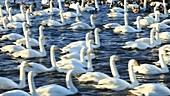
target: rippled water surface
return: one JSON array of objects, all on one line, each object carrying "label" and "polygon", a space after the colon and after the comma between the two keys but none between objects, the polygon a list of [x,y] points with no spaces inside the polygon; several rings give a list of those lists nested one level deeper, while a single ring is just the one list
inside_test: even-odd
[{"label": "rippled water surface", "polygon": [[[112,76],[110,70],[109,63],[109,59],[111,55],[117,55],[121,58],[121,62],[116,62],[117,67],[120,74],[121,78],[127,81],[131,81],[129,79],[127,68],[127,64],[128,60],[133,58],[135,59],[140,63],[151,63],[158,60],[158,53],[157,48],[152,49],[148,49],[144,51],[138,50],[132,50],[122,49],[121,47],[126,41],[135,40],[136,38],[143,37],[149,37],[149,35],[150,29],[146,28],[145,27],[144,32],[140,33],[117,34],[113,33],[112,29],[107,30],[102,27],[102,25],[111,22],[117,22],[124,25],[123,18],[107,18],[106,12],[107,14],[109,11],[109,5],[100,5],[101,10],[97,13],[94,13],[96,16],[95,22],[96,26],[102,30],[99,34],[101,39],[101,47],[97,49],[96,57],[93,61],[94,70],[102,72]],[[70,23],[66,26],[62,27],[45,27],[44,32],[45,36],[48,36],[49,40],[47,41],[48,45],[45,47],[48,53],[47,57],[28,60],[28,61],[32,61],[40,63],[48,67],[51,67],[50,59],[49,54],[49,50],[51,45],[55,45],[59,47],[63,47],[68,44],[74,41],[80,40],[84,40],[85,36],[86,33],[90,31],[91,30],[75,31],[70,30],[66,29],[70,26],[70,24],[74,22],[74,19],[67,19],[67,23]],[[15,81],[15,82],[19,82],[19,72],[16,67],[25,59],[19,59],[13,58],[8,55],[4,53],[0,52],[0,76],[6,77],[11,79]],[[93,96],[100,95],[106,96],[107,95],[121,96],[132,95],[132,94],[128,92],[128,90],[117,92],[109,90],[98,90],[94,88],[91,85],[93,84],[80,84],[74,77],[74,82],[77,87],[79,91],[77,95],[81,95],[85,96],[89,95]],[[57,84],[65,86],[65,74],[56,72],[49,72],[47,73],[42,73],[35,77],[35,81],[36,87],[37,87],[48,84]],[[137,77],[140,83],[152,82],[156,83],[157,82],[163,83],[169,87],[170,88],[169,80],[170,76],[169,72],[168,74],[154,75],[137,75]],[[33,27],[31,28],[32,32],[31,37],[38,38],[38,28],[40,24],[41,21],[50,17],[48,16],[40,16],[33,19]],[[148,13],[144,14],[143,13],[137,14],[135,14],[131,12],[129,12],[129,22],[131,26],[132,25],[132,21],[135,21],[138,15],[144,16]],[[90,24],[89,17],[91,13],[83,12],[83,17],[80,18],[81,20],[86,21]],[[23,34],[22,33],[22,29],[19,29],[15,30],[11,30],[7,32],[4,32],[0,33],[0,36],[5,34],[14,32]],[[5,46],[3,45],[11,44],[11,42],[7,41],[0,41],[0,47]],[[57,51],[56,54],[56,59],[59,60],[59,56],[61,55],[59,51]],[[57,16],[53,16],[54,19],[59,19],[59,17]],[[29,91],[28,87],[27,87],[22,90]],[[0,3],[4,5],[4,0],[1,0]],[[40,4],[40,0],[34,0],[39,4]],[[7,91],[5,90],[0,90],[0,93]],[[19,12],[19,7],[16,11],[14,12]],[[30,1],[31,3],[31,0],[27,0],[25,1]],[[38,10],[39,8],[35,9]]]}]

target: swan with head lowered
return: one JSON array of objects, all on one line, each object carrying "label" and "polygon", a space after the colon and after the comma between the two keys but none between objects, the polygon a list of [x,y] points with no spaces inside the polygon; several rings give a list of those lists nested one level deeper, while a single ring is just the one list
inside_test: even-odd
[{"label": "swan with head lowered", "polygon": [[65,18],[64,20],[62,9],[60,12],[60,18],[61,22],[55,20],[49,19],[47,20],[43,20],[41,23],[41,25],[48,26],[62,26],[66,25]]},{"label": "swan with head lowered", "polygon": [[[39,42],[35,39],[33,38],[29,38],[29,40],[30,46],[34,47],[38,47],[39,46]],[[19,39],[14,42],[13,43],[17,45],[26,45],[27,43],[26,44],[26,39],[24,38],[20,39]],[[43,31],[44,27],[42,26],[40,26],[39,29],[39,36],[44,36]],[[43,45],[45,45],[45,40],[43,40]]]},{"label": "swan with head lowered", "polygon": [[81,82],[97,82],[103,79],[108,78],[112,78],[116,77],[119,78],[120,77],[118,73],[116,68],[115,61],[118,61],[119,59],[116,55],[112,55],[110,58],[110,64],[111,72],[113,76],[114,77],[111,77],[104,73],[100,72],[88,72],[84,74],[83,74],[79,77],[77,77],[78,81]]},{"label": "swan with head lowered", "polygon": [[40,36],[39,39],[39,45],[40,51],[38,51],[31,49],[27,49],[15,52],[12,54],[11,55],[15,57],[19,57],[27,59],[32,58],[36,58],[37,57],[38,58],[47,56],[46,55],[46,51],[44,47],[43,42],[42,42],[44,38],[44,36]]},{"label": "swan with head lowered", "polygon": [[94,29],[95,28],[94,19],[93,21],[94,15],[92,15],[94,14],[90,15],[90,20],[91,26],[88,24],[82,21],[80,21],[76,23],[71,24],[69,28],[68,29],[78,30],[89,29]]},{"label": "swan with head lowered", "polygon": [[[43,65],[38,63],[32,62],[27,63],[28,66],[29,64],[29,66],[25,68],[26,72],[33,71],[37,73],[42,73],[44,72],[55,71],[56,69],[55,61],[56,63],[55,58],[55,50],[59,50],[58,49],[55,45],[52,45],[50,49],[50,53],[51,63],[52,66],[49,68],[48,68]],[[20,67],[20,66],[21,65],[17,66]]]},{"label": "swan with head lowered", "polygon": [[24,64],[28,63],[24,61],[21,63],[20,72],[20,80],[19,84],[16,83],[10,79],[4,77],[0,77],[0,82],[1,80],[0,85],[0,89],[11,89],[18,88],[22,88],[26,87],[26,80],[25,73],[25,69],[24,69],[26,65]]},{"label": "swan with head lowered", "polygon": [[134,41],[130,41],[126,42],[124,46],[121,47],[124,48],[130,48],[135,49],[136,48],[142,50],[144,50],[148,48],[152,48],[156,46],[156,43],[154,39],[154,34],[156,30],[154,27],[150,32],[150,38],[141,38],[137,39]]},{"label": "swan with head lowered", "polygon": [[159,52],[159,60],[161,68],[157,67],[156,65],[148,64],[142,64],[138,66],[134,66],[134,71],[141,74],[157,74],[168,73],[169,71],[168,66],[167,68],[167,63],[166,65],[163,57],[164,54],[165,56],[166,52],[163,50]]},{"label": "swan with head lowered", "polygon": [[66,79],[65,79],[67,87],[65,87],[58,85],[55,84],[45,85],[38,88],[35,87],[34,78],[36,75],[36,73],[32,71],[31,70],[28,74],[28,79],[30,94],[32,94],[32,96],[40,96],[38,95],[43,96],[57,96],[55,95],[59,96],[63,96],[76,94],[78,91],[78,90],[74,85],[72,81],[72,72],[73,74],[74,70],[69,70],[66,75]]},{"label": "swan with head lowered", "polygon": [[[134,28],[128,25],[128,13],[124,13],[124,19],[125,25],[121,26],[114,27],[116,28],[113,30],[115,33],[120,33],[133,32],[131,33],[136,32],[141,32],[142,31],[140,26],[140,22],[138,22],[137,29]],[[141,18],[139,17],[138,17],[139,19]]]},{"label": "swan with head lowered", "polygon": [[[16,33],[9,33],[11,34],[2,35],[2,38],[1,36],[0,40],[6,40],[15,41],[19,39],[24,38],[25,37],[20,34]],[[26,28],[26,26],[28,26],[26,22],[24,22],[22,23],[23,31],[24,33],[27,29]]]},{"label": "swan with head lowered", "polygon": [[134,72],[133,67],[138,64],[136,60],[132,59],[130,61],[129,59],[128,66],[129,76],[131,83],[129,83],[126,81],[122,79],[118,78],[108,78],[100,80],[97,85],[93,85],[95,88],[100,89],[108,89],[116,91],[119,91],[127,89],[132,89],[132,88],[135,90],[130,90],[130,92],[135,93],[140,93],[137,95],[141,94],[140,95],[144,94],[146,96],[151,96],[153,95],[151,94],[156,94],[152,96],[158,95],[158,96],[161,95],[170,95],[170,91],[167,87],[162,85],[158,83],[148,83],[140,85],[139,84],[138,79],[137,81],[136,76]]}]

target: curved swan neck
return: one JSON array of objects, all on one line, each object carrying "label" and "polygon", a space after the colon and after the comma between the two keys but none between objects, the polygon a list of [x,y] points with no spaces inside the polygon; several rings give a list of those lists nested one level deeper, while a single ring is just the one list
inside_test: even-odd
[{"label": "curved swan neck", "polygon": [[143,6],[143,10],[146,11],[146,8],[147,0],[144,0]]},{"label": "curved swan neck", "polygon": [[95,35],[95,43],[99,48],[100,46],[100,40],[98,30],[100,29],[96,28],[94,33]]},{"label": "curved swan neck", "polygon": [[72,81],[72,71],[74,70],[71,70],[67,72],[66,77],[66,84],[68,89],[74,94],[78,92],[78,90],[74,85]]},{"label": "curved swan neck", "polygon": [[92,29],[95,28],[94,20],[93,19],[93,15],[91,15],[90,18],[91,27]]},{"label": "curved swan neck", "polygon": [[98,12],[100,10],[99,7],[97,0],[95,0],[95,9],[96,7]]},{"label": "curved swan neck", "polygon": [[29,18],[29,10],[27,8],[26,14],[26,18],[27,24],[29,24],[31,27],[32,25]]},{"label": "curved swan neck", "polygon": [[5,6],[8,13],[9,12],[8,1],[6,0],[5,2]]},{"label": "curved swan neck", "polygon": [[85,63],[85,59],[84,56],[85,52],[85,48],[82,48],[80,52],[80,61],[84,63]]},{"label": "curved swan neck", "polygon": [[50,51],[50,55],[52,67],[56,67],[56,63],[54,62],[56,62],[55,55],[55,48],[52,44]]},{"label": "curved swan neck", "polygon": [[169,71],[168,67],[164,60],[163,55],[160,51],[159,54],[160,63],[162,70],[163,70],[167,72]]},{"label": "curved swan neck", "polygon": [[29,32],[27,30],[25,33],[25,37],[26,47],[27,49],[31,49],[30,41],[29,40]]},{"label": "curved swan neck", "polygon": [[125,26],[128,26],[128,13],[124,13],[124,18]]},{"label": "curved swan neck", "polygon": [[127,0],[124,0],[124,13],[127,13]]},{"label": "curved swan neck", "polygon": [[91,56],[88,48],[87,53],[88,59],[87,70],[91,72],[92,71],[94,70],[92,64]]},{"label": "curved swan neck", "polygon": [[133,64],[129,62],[128,65],[129,76],[130,78],[131,84],[134,88],[135,87],[138,85],[139,85],[139,83],[137,79],[136,80],[136,76],[133,69]]},{"label": "curved swan neck", "polygon": [[141,31],[140,18],[141,17],[137,17],[137,30]]},{"label": "curved swan neck", "polygon": [[34,77],[32,73],[32,72],[31,70],[28,74],[28,84],[30,92],[32,96],[38,96],[37,91],[36,93],[36,88],[34,82]]},{"label": "curved swan neck", "polygon": [[154,46],[154,36],[155,28],[153,28],[152,30],[151,28],[150,35],[150,45],[153,46]]},{"label": "curved swan neck", "polygon": [[20,85],[19,83],[20,88],[24,88],[26,85],[26,81],[25,70],[24,66],[21,66],[20,69]]},{"label": "curved swan neck", "polygon": [[111,72],[113,76],[114,77],[115,77],[119,78],[120,76],[117,70],[115,63],[114,57],[111,56],[110,59],[110,64]]},{"label": "curved swan neck", "polygon": [[165,0],[163,0],[164,13],[166,16],[168,14],[167,11]]},{"label": "curved swan neck", "polygon": [[40,52],[42,55],[42,56],[46,56],[46,51],[43,44],[43,38],[45,37],[41,36],[40,35],[39,40]]}]

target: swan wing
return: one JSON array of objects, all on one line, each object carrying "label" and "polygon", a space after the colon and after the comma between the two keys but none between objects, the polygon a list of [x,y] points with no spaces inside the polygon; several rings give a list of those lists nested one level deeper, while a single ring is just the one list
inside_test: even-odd
[{"label": "swan wing", "polygon": [[1,96],[31,96],[31,95],[21,90],[11,90],[13,91],[8,91],[1,94],[0,95]]},{"label": "swan wing", "polygon": [[8,89],[19,88],[19,85],[15,83],[15,82],[10,79],[4,77],[0,77],[0,82],[1,80],[0,85],[0,89]]}]

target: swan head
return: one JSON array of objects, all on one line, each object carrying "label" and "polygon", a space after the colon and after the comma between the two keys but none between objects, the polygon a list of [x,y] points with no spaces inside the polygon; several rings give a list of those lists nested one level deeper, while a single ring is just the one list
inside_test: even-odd
[{"label": "swan head", "polygon": [[97,32],[101,32],[101,29],[97,28],[96,27],[94,31]]},{"label": "swan head", "polygon": [[132,60],[129,60],[128,65],[129,67],[134,66],[139,66],[138,62],[134,59],[130,59]]},{"label": "swan head", "polygon": [[51,48],[51,50],[59,50],[61,49],[56,46],[56,45],[52,45]]},{"label": "swan head", "polygon": [[111,61],[120,61],[120,59],[117,55],[113,55],[110,57]]}]

